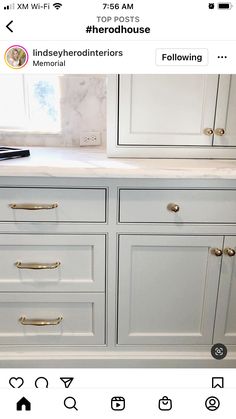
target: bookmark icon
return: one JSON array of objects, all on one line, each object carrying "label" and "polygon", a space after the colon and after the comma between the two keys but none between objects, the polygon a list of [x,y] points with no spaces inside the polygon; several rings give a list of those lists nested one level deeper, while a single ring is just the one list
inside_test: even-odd
[{"label": "bookmark icon", "polygon": [[216,387],[223,388],[224,388],[224,378],[222,377],[212,377],[212,388],[218,388]]}]

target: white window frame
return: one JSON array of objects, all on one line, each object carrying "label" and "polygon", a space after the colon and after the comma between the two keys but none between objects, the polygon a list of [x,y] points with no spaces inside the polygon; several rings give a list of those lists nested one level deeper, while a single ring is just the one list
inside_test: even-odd
[{"label": "white window frame", "polygon": [[[46,128],[40,126],[40,121],[38,126],[33,122],[31,120],[31,114],[32,110],[31,109],[29,89],[30,89],[30,79],[38,77],[39,79],[43,79],[57,77],[58,79],[58,83],[60,83],[59,76],[31,75],[20,75],[16,77],[18,77],[21,84],[21,91],[23,88],[24,117],[21,125],[12,124],[12,126],[1,125],[1,116],[0,119],[0,133],[10,133],[17,134],[17,133],[21,134],[25,133],[26,134],[30,133],[35,134],[61,134],[61,126],[60,103],[60,91],[58,91],[58,100],[59,122],[57,125],[56,122],[54,128],[52,122],[51,128],[46,127]],[[15,100],[19,100],[19,96],[17,97],[17,91]],[[57,87],[60,89],[60,86]]]}]

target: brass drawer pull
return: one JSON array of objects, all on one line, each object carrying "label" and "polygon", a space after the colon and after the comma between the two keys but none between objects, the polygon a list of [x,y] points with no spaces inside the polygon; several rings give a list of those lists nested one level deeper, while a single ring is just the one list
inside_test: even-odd
[{"label": "brass drawer pull", "polygon": [[61,323],[63,319],[61,316],[55,319],[28,319],[25,317],[21,317],[19,318],[19,322],[23,325],[43,326],[50,326],[57,325]]},{"label": "brass drawer pull", "polygon": [[46,209],[46,210],[50,209],[54,209],[58,207],[58,205],[57,203],[51,204],[46,204],[24,203],[20,204],[12,203],[13,204],[9,204],[9,207],[13,209],[33,210],[42,210]]},{"label": "brass drawer pull", "polygon": [[173,203],[169,203],[167,206],[167,208],[168,210],[176,213],[177,212],[179,212],[180,208],[178,204]]},{"label": "brass drawer pull", "polygon": [[224,251],[225,254],[231,257],[234,256],[235,256],[235,250],[231,248],[226,248]]},{"label": "brass drawer pull", "polygon": [[215,249],[211,249],[211,253],[214,255],[220,257],[218,256],[222,256],[223,253],[221,249],[217,248],[213,248]]},{"label": "brass drawer pull", "polygon": [[203,132],[204,132],[205,135],[209,136],[213,135],[213,131],[214,132],[212,128],[205,128]]},{"label": "brass drawer pull", "polygon": [[52,263],[24,263],[17,261],[15,264],[16,267],[20,269],[33,269],[37,270],[48,269],[55,269],[59,267],[61,263],[59,261]]},{"label": "brass drawer pull", "polygon": [[214,134],[218,136],[223,136],[225,134],[225,130],[222,128],[218,128],[214,130]]}]

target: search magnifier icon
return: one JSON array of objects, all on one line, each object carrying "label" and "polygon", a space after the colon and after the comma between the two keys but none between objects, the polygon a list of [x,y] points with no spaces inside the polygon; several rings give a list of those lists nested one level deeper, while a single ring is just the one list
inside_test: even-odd
[{"label": "search magnifier icon", "polygon": [[76,406],[76,402],[75,398],[71,397],[66,397],[68,398],[65,398],[64,402],[64,406],[68,409],[74,409],[78,411],[77,407]]}]

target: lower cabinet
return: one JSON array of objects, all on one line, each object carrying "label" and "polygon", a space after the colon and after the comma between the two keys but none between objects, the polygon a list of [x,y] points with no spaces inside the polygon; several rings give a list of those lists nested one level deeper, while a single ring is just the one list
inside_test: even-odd
[{"label": "lower cabinet", "polygon": [[[235,204],[236,190],[227,183],[208,190],[206,186],[200,190],[198,180],[192,190],[183,183],[141,181],[140,187],[134,187],[137,180],[127,180],[121,184],[115,180],[106,180],[106,188],[99,180],[97,191],[93,183],[91,188],[86,187],[88,180],[83,180],[78,191],[74,187],[70,198],[69,188],[67,194],[68,201],[57,202],[56,198],[63,198],[61,191],[56,191],[52,201],[23,202],[22,198],[29,199],[31,191],[19,191],[19,200],[16,189],[3,192],[6,199],[0,202],[0,363],[5,361],[12,367],[11,361],[18,358],[21,367],[35,359],[39,366],[46,360],[54,365],[64,360],[63,366],[85,366],[91,365],[106,366],[170,366],[169,361],[176,366],[209,366],[215,361],[210,354],[213,343],[224,343],[228,348],[228,356],[222,366],[236,365],[236,208]],[[74,222],[69,216],[67,223],[63,211],[71,208],[68,202],[75,202],[76,209],[82,199],[86,201],[80,212],[73,211]],[[51,203],[57,204],[62,214],[58,222],[51,221],[46,212],[51,210]],[[27,222],[28,208],[36,212]],[[40,197],[46,199],[49,192],[43,188]],[[83,224],[82,219],[94,219],[96,223]],[[99,217],[96,213],[94,199],[98,199]],[[15,222],[10,217],[11,211],[15,212]],[[86,210],[94,213],[87,217]],[[100,224],[102,219],[107,221],[105,225]]]},{"label": "lower cabinet", "polygon": [[[229,343],[236,343],[236,310],[234,302],[236,298],[236,284],[233,258],[228,256],[225,249],[223,259],[222,273],[220,277],[224,238],[223,236],[170,236],[148,235],[119,235],[119,269],[118,344],[212,344],[213,340],[216,308],[219,284],[220,280],[220,289],[216,320],[217,318],[216,335],[217,339]],[[233,239],[226,238],[225,245],[229,247],[233,246]],[[227,299],[230,306],[227,311]]]},{"label": "lower cabinet", "polygon": [[76,345],[105,344],[105,339],[104,333],[105,327],[105,294],[101,293],[88,294],[86,293],[17,293],[5,293],[0,295],[0,340],[1,344],[28,345]]},{"label": "lower cabinet", "polygon": [[94,234],[86,235],[81,234],[73,235],[63,234],[65,235],[15,234],[0,234],[0,258],[1,262],[0,277],[0,292],[68,292],[105,292],[105,268],[106,264],[105,255],[105,235]]},{"label": "lower cabinet", "polygon": [[235,255],[236,241],[236,237],[226,237],[224,244],[224,253],[222,261],[221,276],[216,316],[216,322],[215,333],[214,338],[215,342],[221,342],[225,344],[236,344],[236,259]]},{"label": "lower cabinet", "polygon": [[0,280],[0,345],[51,345],[59,347],[65,345],[105,345],[105,271],[106,267],[105,252],[105,234],[0,234],[0,257],[1,261]]}]

